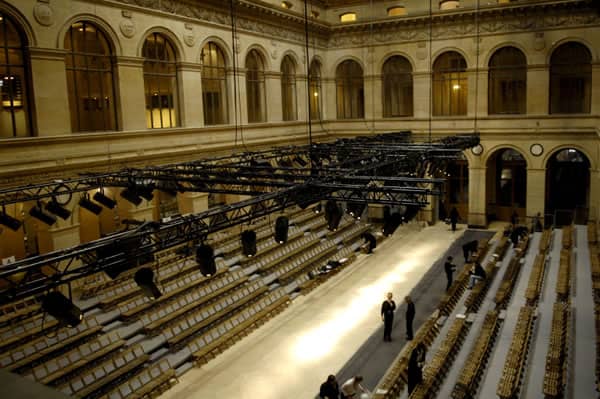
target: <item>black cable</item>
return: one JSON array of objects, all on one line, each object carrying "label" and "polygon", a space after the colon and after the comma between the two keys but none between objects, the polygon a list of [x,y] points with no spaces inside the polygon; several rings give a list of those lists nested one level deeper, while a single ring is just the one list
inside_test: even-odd
[{"label": "black cable", "polygon": [[234,148],[237,147],[238,127],[238,79],[237,62],[236,39],[236,32],[235,11],[234,0],[230,0],[230,14],[231,22],[232,44],[232,56],[233,76],[234,110],[234,132],[235,130]]},{"label": "black cable", "polygon": [[434,82],[433,79],[434,75],[433,73],[432,50],[432,23],[433,19],[432,10],[432,0],[430,0],[429,3],[429,52],[428,50],[429,55],[430,77],[429,100],[429,113],[428,117],[429,139],[429,143],[432,144],[432,122],[433,100],[433,86]]},{"label": "black cable", "polygon": [[310,87],[311,83],[310,76],[310,64],[309,50],[308,11],[308,0],[304,0],[305,38],[305,49],[306,63],[307,81],[307,112],[308,141],[309,147],[309,159],[311,154],[312,140],[312,124],[310,100]]}]

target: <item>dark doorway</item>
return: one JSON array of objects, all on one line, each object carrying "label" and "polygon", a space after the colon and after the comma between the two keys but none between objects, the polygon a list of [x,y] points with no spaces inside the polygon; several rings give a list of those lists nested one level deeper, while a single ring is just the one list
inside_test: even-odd
[{"label": "dark doorway", "polygon": [[527,165],[523,156],[517,151],[513,149],[500,149],[490,157],[487,164],[486,187],[487,187],[486,194],[487,205],[486,210],[488,221],[494,220],[511,221],[511,216],[516,210],[518,217],[518,222],[524,222],[526,210],[527,176]]},{"label": "dark doorway", "polygon": [[555,215],[555,224],[560,226],[572,223],[585,224],[587,220],[589,201],[590,173],[590,163],[587,157],[581,152],[572,148],[567,148],[559,151],[552,155],[548,162],[546,170],[546,198],[545,205],[546,213]]}]

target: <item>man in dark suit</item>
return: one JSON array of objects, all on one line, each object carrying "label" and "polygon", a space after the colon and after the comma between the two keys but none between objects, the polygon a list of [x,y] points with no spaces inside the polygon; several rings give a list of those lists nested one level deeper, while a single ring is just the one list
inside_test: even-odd
[{"label": "man in dark suit", "polygon": [[406,317],[406,328],[407,340],[412,340],[413,338],[413,329],[412,324],[414,319],[415,313],[415,306],[410,296],[406,296],[405,299],[406,304],[407,302]]},{"label": "man in dark suit", "polygon": [[452,284],[453,278],[453,272],[454,272],[456,268],[452,261],[453,260],[452,256],[448,256],[447,260],[444,265],[444,267],[447,279],[447,284],[446,291],[448,291]]}]

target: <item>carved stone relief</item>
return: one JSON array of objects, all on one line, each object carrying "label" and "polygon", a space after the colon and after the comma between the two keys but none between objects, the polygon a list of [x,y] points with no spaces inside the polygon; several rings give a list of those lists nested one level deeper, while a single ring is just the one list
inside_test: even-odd
[{"label": "carved stone relief", "polygon": [[124,37],[128,38],[132,38],[135,34],[136,32],[136,28],[135,24],[131,19],[127,18],[125,18],[120,22],[119,26],[120,30]]},{"label": "carved stone relief", "polygon": [[54,17],[53,10],[47,2],[38,2],[34,7],[33,12],[34,18],[40,25],[45,26],[51,26],[54,22]]}]

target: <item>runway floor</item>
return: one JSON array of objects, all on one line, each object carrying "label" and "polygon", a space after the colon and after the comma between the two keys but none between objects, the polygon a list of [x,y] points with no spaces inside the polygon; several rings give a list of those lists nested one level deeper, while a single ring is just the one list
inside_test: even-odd
[{"label": "runway floor", "polygon": [[415,225],[404,226],[379,246],[372,255],[362,255],[350,266],[305,296],[299,296],[288,309],[204,366],[190,370],[181,377],[179,383],[162,395],[160,399],[210,399],[214,398],[259,399],[281,398],[290,399],[313,399],[328,374],[336,374],[340,382],[354,374],[363,374],[366,388],[372,389],[382,376],[405,343],[404,305],[400,306],[396,314],[391,343],[382,342],[382,323],[379,312],[385,293],[392,291],[398,306],[409,293],[415,301],[416,311],[414,330],[431,314],[445,290],[446,280],[442,265],[447,255],[454,255],[456,266],[463,267],[461,244],[465,241],[491,237],[494,231],[465,230],[465,226],[453,233],[446,224],[440,224],[422,229]]}]

